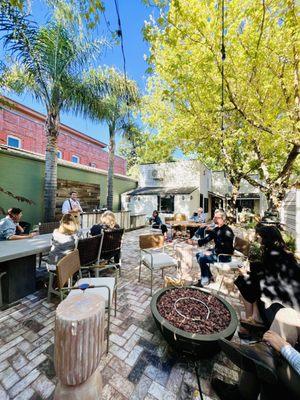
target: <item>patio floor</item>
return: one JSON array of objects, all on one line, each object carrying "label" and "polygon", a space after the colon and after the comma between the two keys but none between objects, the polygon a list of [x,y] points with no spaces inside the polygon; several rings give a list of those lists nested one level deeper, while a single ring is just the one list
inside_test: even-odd
[{"label": "patio floor", "polygon": [[[195,371],[192,363],[180,358],[168,347],[154,324],[149,307],[150,300],[149,271],[143,272],[141,284],[137,282],[139,261],[138,236],[144,233],[149,233],[149,227],[129,232],[124,235],[122,257],[122,276],[120,280],[117,316],[111,318],[111,342],[109,354],[102,357],[101,364],[103,384],[102,399],[109,400],[141,399],[150,400],[177,400],[200,399]],[[53,398],[56,380],[53,361],[55,308],[57,304],[48,304],[45,299],[45,291],[41,290],[33,295],[27,296],[16,306],[0,313],[0,400],[10,399],[33,400]],[[220,353],[211,359],[198,361],[198,370],[205,399],[217,399],[210,385],[211,376],[220,376],[228,382],[238,381],[238,369]],[[223,296],[237,309],[241,307],[235,291]],[[155,288],[161,287],[162,283],[161,273],[157,273],[155,280]],[[200,270],[195,265],[195,277]],[[229,287],[224,284],[224,292]],[[168,250],[173,251],[170,244]],[[231,285],[228,290],[234,290]]]}]

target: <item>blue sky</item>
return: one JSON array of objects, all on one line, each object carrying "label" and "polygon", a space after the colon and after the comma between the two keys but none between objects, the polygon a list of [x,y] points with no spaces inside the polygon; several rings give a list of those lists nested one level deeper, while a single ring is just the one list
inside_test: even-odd
[{"label": "blue sky", "polygon": [[[144,54],[148,54],[148,44],[143,41],[142,29],[145,21],[149,19],[149,15],[158,11],[146,6],[140,0],[118,0],[124,40],[127,73],[129,78],[136,80],[142,92],[144,91],[147,77],[145,72],[147,65],[144,59]],[[106,126],[94,123],[89,120],[69,114],[63,114],[61,120],[64,123],[78,130],[104,142],[108,144],[108,131]],[[120,46],[111,47],[106,49],[101,59],[101,64],[106,65],[113,65],[123,71],[123,63],[121,50]],[[47,17],[47,11],[45,4],[42,0],[31,0],[33,19],[40,23],[46,21]],[[107,20],[110,22],[110,30],[117,30],[117,17],[113,0],[105,0]],[[19,96],[10,94],[9,96],[22,103],[38,111],[43,112],[45,111],[42,105],[38,103],[29,95],[23,95]],[[97,33],[101,36],[105,35],[108,37],[109,33],[104,20],[97,29]]]}]

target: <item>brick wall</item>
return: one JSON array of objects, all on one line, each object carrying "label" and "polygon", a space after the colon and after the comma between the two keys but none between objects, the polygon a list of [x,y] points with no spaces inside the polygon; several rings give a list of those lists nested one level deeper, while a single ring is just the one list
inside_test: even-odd
[{"label": "brick wall", "polygon": [[[21,140],[21,148],[28,151],[44,155],[46,147],[46,137],[44,131],[44,124],[45,116],[23,106],[18,103],[14,103],[15,109],[0,109],[0,142],[7,144],[7,136],[12,136]],[[63,160],[71,161],[72,154],[78,156],[81,164],[90,166],[92,162],[96,166],[94,167],[108,171],[108,153],[103,149],[106,145],[65,125],[61,125],[60,134],[58,138],[58,150],[61,150]],[[122,157],[115,156],[115,173],[126,175],[126,162]]]}]

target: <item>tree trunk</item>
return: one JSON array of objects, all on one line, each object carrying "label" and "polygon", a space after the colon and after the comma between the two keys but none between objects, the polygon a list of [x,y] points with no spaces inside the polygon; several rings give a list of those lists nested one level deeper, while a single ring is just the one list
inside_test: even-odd
[{"label": "tree trunk", "polygon": [[109,128],[109,163],[107,179],[107,206],[108,210],[112,210],[113,208],[113,182],[114,172],[115,140],[115,129],[114,125],[110,125]]},{"label": "tree trunk", "polygon": [[237,180],[231,180],[230,178],[230,181],[232,185],[232,189],[231,196],[228,201],[228,205],[227,216],[230,221],[232,220],[232,222],[236,222],[236,213],[237,215],[236,204],[238,195],[240,188],[240,179],[236,181]]},{"label": "tree trunk", "polygon": [[57,186],[57,143],[59,124],[59,118],[57,113],[49,113],[46,120],[45,125],[45,129],[47,140],[45,159],[45,169],[44,192],[44,221],[47,222],[54,221],[55,217],[56,196]]}]

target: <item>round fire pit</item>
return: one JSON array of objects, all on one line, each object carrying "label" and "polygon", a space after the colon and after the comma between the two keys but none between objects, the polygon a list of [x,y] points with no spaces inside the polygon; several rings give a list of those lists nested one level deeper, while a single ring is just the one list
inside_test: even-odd
[{"label": "round fire pit", "polygon": [[190,286],[179,288],[174,287],[162,289],[155,293],[150,304],[152,314],[157,325],[165,339],[175,350],[195,356],[204,358],[213,355],[219,351],[218,340],[221,338],[231,339],[238,325],[238,320],[235,311],[231,305],[220,296],[212,294],[207,290]]}]

